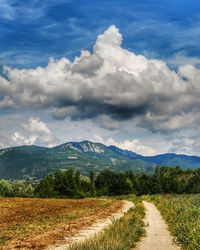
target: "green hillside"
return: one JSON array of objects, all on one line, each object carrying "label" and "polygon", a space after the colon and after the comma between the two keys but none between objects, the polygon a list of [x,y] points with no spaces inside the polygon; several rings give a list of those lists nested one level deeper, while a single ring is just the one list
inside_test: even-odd
[{"label": "green hillside", "polygon": [[129,170],[136,172],[141,172],[152,173],[154,170],[156,165],[163,166],[169,166],[174,167],[178,165],[184,169],[188,168],[193,169],[200,167],[200,157],[183,155],[167,154],[146,157],[127,150],[123,150],[113,146],[106,146],[102,144],[88,141],[81,142],[70,142],[54,147],[50,148],[35,146],[24,146],[5,149],[0,150],[0,179],[24,179],[32,181],[37,180],[58,169],[65,169],[69,167],[73,167],[81,172],[82,174],[87,175],[92,170],[97,173],[104,169],[111,169],[114,171],[119,171],[123,172]]},{"label": "green hillside", "polygon": [[98,172],[105,168],[117,171],[133,170],[139,172],[152,172],[155,164],[146,162],[140,159],[131,159],[126,156],[120,155],[102,144],[86,141],[79,143],[71,142],[51,148],[40,147],[36,146],[24,146],[5,149],[0,150],[0,179],[4,178],[7,179],[28,179],[33,181],[43,177],[48,174],[58,169],[64,169],[72,166],[76,169],[80,170],[82,174],[88,174],[90,170]]}]

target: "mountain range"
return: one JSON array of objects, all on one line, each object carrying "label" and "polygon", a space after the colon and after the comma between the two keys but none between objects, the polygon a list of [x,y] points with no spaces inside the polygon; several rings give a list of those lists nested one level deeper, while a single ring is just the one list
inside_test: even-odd
[{"label": "mountain range", "polygon": [[32,146],[22,146],[3,149],[0,150],[0,179],[25,179],[33,182],[59,169],[65,169],[68,167],[73,167],[81,172],[82,174],[87,175],[92,170],[96,172],[99,172],[104,169],[110,169],[116,171],[125,171],[130,170],[136,172],[141,172],[152,173],[157,165],[168,166],[174,167],[178,165],[184,169],[190,168],[192,169],[200,167],[200,157],[183,155],[169,154],[165,154],[153,156],[143,156],[127,150],[124,150],[114,146],[108,146],[98,143],[87,141],[80,142],[70,142],[54,147],[50,148],[31,145]]}]

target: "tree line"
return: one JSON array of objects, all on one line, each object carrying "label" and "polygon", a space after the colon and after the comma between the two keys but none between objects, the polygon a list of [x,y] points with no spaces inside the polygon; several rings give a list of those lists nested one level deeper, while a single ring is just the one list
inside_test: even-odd
[{"label": "tree line", "polygon": [[35,189],[32,184],[26,182],[21,180],[12,181],[4,180],[0,180],[0,197],[34,197],[35,195]]},{"label": "tree line", "polygon": [[80,172],[70,168],[63,171],[57,171],[54,173],[47,176],[36,185],[29,184],[24,181],[14,181],[12,182],[4,180],[0,180],[0,196],[9,197],[34,197],[51,198],[49,197],[78,198],[100,196],[104,195],[109,196],[129,194],[133,193],[137,195],[150,194],[179,193],[177,194],[186,193],[200,193],[200,169],[192,170],[183,170],[179,167],[172,168],[168,167],[156,167],[154,174],[150,175],[144,173],[138,174],[130,171],[122,173],[116,172],[109,170],[104,170],[99,173],[90,172],[89,176],[82,176]]}]

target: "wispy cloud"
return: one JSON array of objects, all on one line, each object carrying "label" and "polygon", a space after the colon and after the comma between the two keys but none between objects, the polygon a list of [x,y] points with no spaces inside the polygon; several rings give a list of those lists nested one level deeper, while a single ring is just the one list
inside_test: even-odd
[{"label": "wispy cloud", "polygon": [[8,20],[14,20],[15,18],[15,8],[13,6],[13,1],[11,0],[12,1],[8,0],[0,0],[0,18]]},{"label": "wispy cloud", "polygon": [[4,19],[11,20],[21,19],[24,22],[28,22],[41,19],[41,18],[46,17],[46,15],[49,9],[57,5],[58,5],[71,2],[71,0],[60,0],[59,2],[54,0],[45,0],[41,1],[37,0],[31,1],[26,1],[6,0],[0,0],[0,17]]},{"label": "wispy cloud", "polygon": [[41,52],[31,50],[27,50],[13,49],[14,50],[7,51],[0,53],[0,65],[4,65],[6,61],[7,66],[8,65],[12,65],[19,68],[24,67],[22,68],[26,67],[26,68],[30,66],[30,64],[33,66],[37,66],[38,64],[43,65],[45,64],[46,66],[49,56],[48,54],[43,53],[41,58]]},{"label": "wispy cloud", "polygon": [[200,58],[195,56],[187,56],[186,51],[183,50],[183,51],[178,52],[173,55],[173,56],[168,58],[165,60],[170,67],[175,68],[176,68],[182,65],[190,64],[196,66],[200,65]]}]

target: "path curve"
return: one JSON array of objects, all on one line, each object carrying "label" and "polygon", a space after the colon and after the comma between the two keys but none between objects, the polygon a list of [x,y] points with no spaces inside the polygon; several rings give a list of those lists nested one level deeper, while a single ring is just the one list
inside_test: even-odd
[{"label": "path curve", "polygon": [[56,245],[47,247],[48,250],[67,250],[71,245],[82,242],[87,239],[89,239],[93,237],[111,224],[112,224],[113,220],[117,220],[124,216],[124,214],[128,212],[130,209],[134,207],[134,206],[133,202],[127,200],[123,200],[123,204],[124,203],[120,210],[115,213],[112,214],[112,215],[105,219],[99,219],[96,223],[91,226],[87,228],[82,230],[77,234],[72,237],[65,237],[65,243],[60,245],[59,243]]},{"label": "path curve", "polygon": [[146,226],[146,236],[142,238],[142,239],[138,244],[135,249],[136,250],[180,250],[182,249],[173,242],[173,238],[170,234],[167,225],[162,217],[160,213],[154,204],[144,201],[143,202],[143,203],[146,209],[146,215],[144,221],[144,222]]}]

